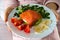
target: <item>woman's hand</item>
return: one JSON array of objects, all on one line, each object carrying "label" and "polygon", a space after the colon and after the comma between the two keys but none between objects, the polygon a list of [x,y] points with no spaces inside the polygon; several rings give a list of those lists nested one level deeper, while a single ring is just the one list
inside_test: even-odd
[{"label": "woman's hand", "polygon": [[7,19],[10,13],[14,8],[12,8],[11,6],[7,8],[5,12],[5,20],[3,21],[7,22],[8,19]]},{"label": "woman's hand", "polygon": [[[57,26],[56,26],[53,32],[48,36],[42,39],[43,40],[60,40],[58,31]],[[52,10],[55,14],[57,21],[57,23],[60,19],[60,16],[58,14],[56,10]]]},{"label": "woman's hand", "polygon": [[[60,40],[57,28],[56,26],[53,32],[53,33],[46,37],[41,40]],[[15,6],[13,5],[11,6],[10,6],[6,9],[5,16],[5,22],[6,22],[9,14]],[[57,21],[60,20],[59,16],[55,10],[52,11],[55,13],[57,20]],[[21,1],[21,3],[22,3],[22,2]],[[16,4],[15,3],[15,5],[16,5]]]},{"label": "woman's hand", "polygon": [[4,19],[5,22],[7,22],[7,20],[8,16],[13,9],[17,6],[19,5],[18,0],[8,0],[4,1],[5,6],[4,4],[5,8]]}]

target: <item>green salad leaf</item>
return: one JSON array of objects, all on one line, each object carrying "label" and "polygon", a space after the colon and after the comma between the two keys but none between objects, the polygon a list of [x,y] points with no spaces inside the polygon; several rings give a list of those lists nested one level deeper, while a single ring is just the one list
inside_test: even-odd
[{"label": "green salad leaf", "polygon": [[42,19],[40,19],[38,20],[34,23],[35,26],[41,23]]},{"label": "green salad leaf", "polygon": [[41,6],[40,8],[38,5],[34,5],[30,6],[29,4],[27,5],[21,5],[21,7],[17,7],[16,9],[18,12],[14,15],[18,17],[20,17],[18,15],[25,11],[31,9],[29,10],[33,10],[37,12],[42,15],[43,19],[44,18],[50,19],[50,15],[49,17],[50,13],[45,10],[44,7]]}]

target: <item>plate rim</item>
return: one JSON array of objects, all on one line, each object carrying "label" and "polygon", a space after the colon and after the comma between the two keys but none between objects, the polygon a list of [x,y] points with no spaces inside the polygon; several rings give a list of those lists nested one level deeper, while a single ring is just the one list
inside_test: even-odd
[{"label": "plate rim", "polygon": [[[52,32],[45,36],[45,37],[51,34],[52,33],[54,29],[51,31]],[[32,4],[35,5],[39,5],[41,4]],[[44,5],[40,5],[42,6],[44,6]],[[28,4],[23,4],[26,5]],[[9,21],[9,16],[8,19]],[[13,30],[12,31],[15,33]],[[18,35],[17,32],[16,34]],[[26,38],[25,36],[24,38]],[[40,38],[39,36],[38,38]],[[30,5],[31,5],[31,4],[30,3]],[[45,7],[46,7],[47,6],[45,6]],[[49,8],[48,7],[48,9],[49,9]],[[52,12],[53,12],[53,11],[52,10]],[[10,14],[11,14],[11,13],[10,12]],[[8,24],[9,24],[9,23],[8,22]],[[55,24],[55,26],[56,26],[56,25]],[[19,36],[20,36],[20,35],[19,34]],[[43,38],[44,38],[44,37],[43,36]]]}]

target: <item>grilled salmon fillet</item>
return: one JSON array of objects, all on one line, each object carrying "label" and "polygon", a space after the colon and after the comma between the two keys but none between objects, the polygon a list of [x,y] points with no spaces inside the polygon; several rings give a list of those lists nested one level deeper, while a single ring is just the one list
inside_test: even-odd
[{"label": "grilled salmon fillet", "polygon": [[20,13],[20,17],[28,24],[31,25],[36,21],[41,18],[43,17],[35,11],[31,10],[27,10],[21,14]]}]

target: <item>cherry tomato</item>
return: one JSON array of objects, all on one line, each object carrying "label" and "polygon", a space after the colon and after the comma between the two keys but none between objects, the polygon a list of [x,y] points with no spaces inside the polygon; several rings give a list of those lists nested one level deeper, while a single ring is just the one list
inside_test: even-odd
[{"label": "cherry tomato", "polygon": [[23,22],[23,20],[18,20],[19,25],[21,25]]},{"label": "cherry tomato", "polygon": [[26,29],[25,28],[26,26],[27,25],[23,24],[16,27],[20,30]]},{"label": "cherry tomato", "polygon": [[30,28],[28,24],[24,30],[24,32],[29,33],[30,33]]},{"label": "cherry tomato", "polygon": [[11,18],[11,22],[15,25],[13,26],[18,26],[22,24],[23,22],[23,20],[19,20],[16,18]]},{"label": "cherry tomato", "polygon": [[17,18],[11,18],[11,22],[13,23],[17,21]]},{"label": "cherry tomato", "polygon": [[19,26],[19,23],[17,22],[12,23],[15,25],[13,26]]},{"label": "cherry tomato", "polygon": [[20,24],[18,27],[17,25],[18,30],[23,30],[23,28]]}]

